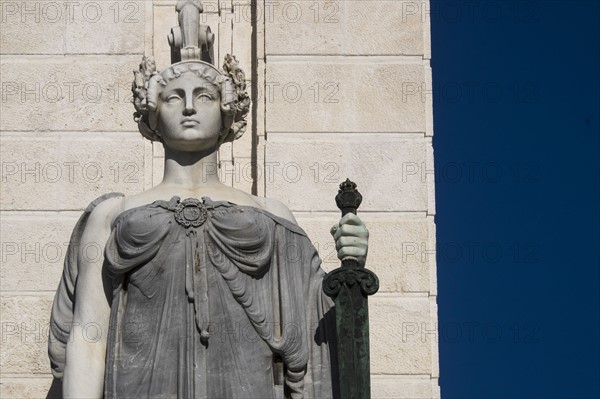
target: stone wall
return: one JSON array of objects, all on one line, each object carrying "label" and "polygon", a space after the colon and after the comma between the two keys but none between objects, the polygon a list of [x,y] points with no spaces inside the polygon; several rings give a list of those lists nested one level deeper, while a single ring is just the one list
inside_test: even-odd
[{"label": "stone wall", "polygon": [[[217,35],[216,54],[218,60],[233,51],[247,73],[253,101],[250,125],[245,137],[220,149],[221,180],[244,191],[279,199],[290,207],[317,247],[327,271],[338,266],[329,228],[339,217],[334,200],[338,184],[348,176],[357,183],[365,198],[359,212],[371,232],[368,266],[380,276],[381,290],[370,301],[373,398],[439,398],[438,371],[432,119],[428,2],[418,1],[380,0],[289,1],[205,0],[205,21]],[[82,209],[93,199],[106,192],[136,193],[161,181],[163,148],[142,139],[133,123],[130,89],[132,74],[143,54],[154,54],[159,69],[170,63],[166,34],[176,23],[175,0],[133,1],[1,1],[1,148],[1,305],[0,398],[44,398],[51,382],[46,352],[49,311],[71,231]]]}]

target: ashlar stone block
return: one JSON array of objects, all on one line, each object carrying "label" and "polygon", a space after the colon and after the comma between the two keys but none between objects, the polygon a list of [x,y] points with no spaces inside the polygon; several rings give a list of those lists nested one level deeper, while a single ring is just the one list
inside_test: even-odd
[{"label": "ashlar stone block", "polygon": [[433,399],[437,399],[441,398],[441,391],[438,378],[433,378],[431,379],[432,391],[432,397]]},{"label": "ashlar stone block", "polygon": [[265,91],[267,112],[266,117],[266,133],[277,132],[365,132],[424,133],[426,129],[425,92],[425,69],[422,64],[399,60],[394,62],[387,60],[379,60],[364,58],[354,60],[334,57],[314,58],[295,60],[286,58],[269,62],[266,69]]},{"label": "ashlar stone block", "polygon": [[432,390],[429,378],[406,378],[406,376],[380,375],[371,375],[371,397],[374,399],[432,399]]},{"label": "ashlar stone block", "polygon": [[255,145],[258,145],[258,141],[262,138],[257,136],[256,144],[253,140],[253,124],[251,120],[249,120],[244,135],[232,143],[232,147],[233,159],[242,158],[247,158],[252,157],[253,152]]},{"label": "ashlar stone block", "polygon": [[[221,14],[201,14],[201,18],[211,27],[211,30],[217,34],[215,45],[215,50],[214,54],[215,58],[215,65],[218,68],[222,68],[224,58],[226,54],[237,54],[232,50],[233,44],[238,38],[233,35],[232,18],[232,13],[228,10],[223,10]],[[241,67],[248,73],[250,66],[242,62]],[[240,41],[245,39],[240,37]],[[240,59],[238,56],[238,62]]]},{"label": "ashlar stone block", "polygon": [[257,167],[257,174],[256,179],[257,183],[256,185],[257,191],[254,195],[262,196],[266,196],[266,183],[265,170],[264,166],[266,163],[266,147],[265,142],[261,140],[257,148],[257,157],[256,161]]},{"label": "ashlar stone block", "polygon": [[266,185],[266,196],[278,199],[286,204],[293,211],[338,211],[334,199],[340,183],[349,178],[357,183],[359,190],[363,195],[362,211],[427,211],[427,176],[420,173],[419,166],[425,161],[427,144],[423,136],[390,135],[312,134],[268,134],[266,160],[263,169]]},{"label": "ashlar stone block", "polygon": [[251,78],[249,74],[252,63],[253,56],[252,51],[252,40],[253,28],[251,23],[252,21],[252,14],[247,15],[248,6],[235,7],[232,17],[232,33],[233,37],[232,42],[232,52],[236,57],[239,62],[241,67],[247,72],[247,78]]},{"label": "ashlar stone block", "polygon": [[113,191],[128,194],[142,191],[144,187],[145,171],[143,138],[138,134],[113,133],[109,134],[39,134],[35,136],[25,136],[17,133],[1,137],[0,153],[2,158],[2,179],[0,205],[3,210],[74,210],[83,209],[93,200],[103,194]]},{"label": "ashlar stone block", "polygon": [[132,70],[137,69],[140,60],[140,56],[114,56],[109,58],[105,56],[23,57],[1,57],[0,72],[2,77],[0,129],[4,131],[138,131],[133,118],[134,109],[131,103],[131,82],[133,78]]},{"label": "ashlar stone block", "polygon": [[86,1],[65,3],[66,17],[65,49],[67,54],[143,54],[145,45],[144,41],[145,5],[144,1]]},{"label": "ashlar stone block", "polygon": [[254,184],[255,178],[253,174],[257,169],[256,163],[249,157],[235,157],[232,166],[232,170],[227,172],[231,175],[233,187],[241,190],[247,193],[252,193],[252,189]]},{"label": "ashlar stone block", "polygon": [[153,157],[152,170],[152,186],[155,186],[159,184],[162,180],[164,176],[164,165],[165,161],[164,156],[160,157]]},{"label": "ashlar stone block", "polygon": [[430,310],[429,300],[426,296],[405,297],[381,294],[376,294],[369,298],[370,346],[371,374],[404,374],[427,375],[431,373],[432,365],[432,346],[431,341],[437,339],[437,334]]},{"label": "ashlar stone block", "polygon": [[428,138],[427,151],[427,156],[425,162],[419,169],[421,169],[421,174],[424,174],[427,181],[428,201],[428,215],[435,216],[436,212],[435,203],[435,175],[434,170],[435,166],[434,161],[434,151],[431,138]]},{"label": "ashlar stone block", "polygon": [[[432,379],[439,379],[439,335],[437,319],[438,311],[437,300],[437,296],[430,296],[429,298],[431,319],[429,325],[430,326],[421,326],[421,330],[426,329],[430,330],[434,327],[436,336],[435,334],[436,339],[431,339],[429,340],[431,347],[432,358],[431,375]],[[437,380],[432,382],[432,386],[435,387],[437,384]]]},{"label": "ashlar stone block", "polygon": [[[28,291],[35,292],[56,290],[62,274],[64,259],[66,255],[72,230],[79,216],[76,212],[69,213],[69,216],[54,214],[40,213],[24,214],[23,212],[9,213],[4,212],[0,217],[0,223],[2,227],[0,231],[1,264],[0,269],[0,291],[4,292],[8,291],[21,292]],[[101,242],[94,248],[90,247],[90,253],[100,254]]]},{"label": "ashlar stone block", "polygon": [[430,287],[429,291],[431,296],[436,296],[438,292],[437,290],[437,248],[436,231],[436,226],[435,219],[432,215],[427,217],[428,223],[428,235],[429,233],[428,244],[430,249],[434,249],[436,253],[435,253],[429,257],[430,270]]},{"label": "ashlar stone block", "polygon": [[424,25],[421,4],[426,2],[390,0],[374,0],[367,2],[352,0],[298,1],[266,2],[264,10],[267,55],[317,54],[322,55],[424,55],[423,31]]},{"label": "ashlar stone block", "polygon": [[153,146],[152,142],[148,140],[143,140],[144,154],[144,190],[147,190],[153,187],[152,183],[153,177],[154,160],[153,153]]},{"label": "ashlar stone block", "polygon": [[178,26],[177,18],[177,14],[174,10],[174,5],[155,5],[153,12],[154,18],[153,57],[155,58],[157,69],[161,71],[169,65],[170,65],[170,49],[167,38],[167,35],[170,31],[172,27]]},{"label": "ashlar stone block", "polygon": [[70,1],[62,2],[42,0],[34,1],[4,1],[0,3],[0,34],[3,54],[128,54],[144,52],[144,36],[139,33],[144,31],[145,15],[144,1]]},{"label": "ashlar stone block", "polygon": [[414,94],[421,94],[421,101],[425,103],[426,111],[426,136],[433,136],[434,134],[433,102],[433,91],[432,74],[432,70],[429,66],[425,66],[425,85],[419,89],[411,88],[410,92],[418,92]]},{"label": "ashlar stone block", "polygon": [[65,41],[66,21],[68,17],[66,8],[60,3],[55,1],[42,0],[33,2],[17,1],[0,1],[0,50],[2,54],[62,54],[65,50]]},{"label": "ashlar stone block", "polygon": [[2,344],[0,348],[0,368],[3,374],[44,374],[50,372],[50,367],[47,352],[50,312],[54,294],[49,292],[48,294],[28,296],[24,295],[16,296],[4,295],[0,296],[0,319],[2,326],[1,336]]},{"label": "ashlar stone block", "polygon": [[48,395],[53,382],[53,376],[49,375],[45,377],[38,376],[26,378],[18,377],[0,378],[0,396],[4,399],[39,399],[44,398],[53,399],[62,397],[61,393],[54,390]]}]

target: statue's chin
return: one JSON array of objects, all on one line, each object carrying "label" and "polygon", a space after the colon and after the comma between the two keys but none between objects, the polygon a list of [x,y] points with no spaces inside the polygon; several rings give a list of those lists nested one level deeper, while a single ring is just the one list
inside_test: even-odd
[{"label": "statue's chin", "polygon": [[219,144],[219,135],[185,134],[185,133],[176,138],[163,136],[163,143],[165,147],[175,151],[186,152],[213,152],[218,150]]},{"label": "statue's chin", "polygon": [[179,152],[193,153],[198,152],[209,154],[217,151],[219,147],[217,142],[212,143],[208,143],[205,141],[198,142],[188,141],[180,141],[182,142],[169,143],[165,143],[165,145],[168,149]]}]

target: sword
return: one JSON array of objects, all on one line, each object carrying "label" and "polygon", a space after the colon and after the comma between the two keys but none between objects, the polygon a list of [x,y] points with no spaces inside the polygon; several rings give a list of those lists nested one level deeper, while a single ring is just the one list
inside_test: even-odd
[{"label": "sword", "polygon": [[[370,399],[370,366],[369,341],[368,296],[377,293],[379,286],[379,281],[376,275],[358,264],[357,260],[351,257],[343,258],[341,267],[334,270],[326,275],[323,282],[323,291],[335,301],[337,349],[338,354],[339,390],[341,399]],[[362,195],[356,189],[356,184],[348,179],[341,184],[335,203],[342,212],[342,217],[350,212],[355,214],[362,200]]]}]

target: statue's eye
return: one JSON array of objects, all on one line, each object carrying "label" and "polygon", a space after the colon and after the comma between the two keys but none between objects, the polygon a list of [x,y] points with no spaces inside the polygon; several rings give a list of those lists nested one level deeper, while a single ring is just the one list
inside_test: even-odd
[{"label": "statue's eye", "polygon": [[207,102],[207,101],[211,101],[213,98],[210,94],[206,93],[202,93],[197,96],[197,99],[199,99],[199,100]]},{"label": "statue's eye", "polygon": [[166,98],[167,103],[175,103],[179,101],[181,101],[181,97],[177,95],[171,95]]}]

